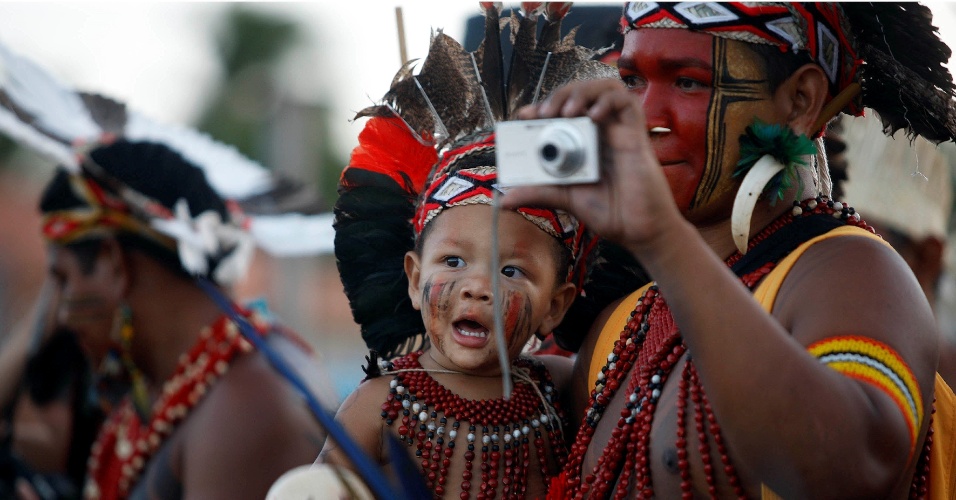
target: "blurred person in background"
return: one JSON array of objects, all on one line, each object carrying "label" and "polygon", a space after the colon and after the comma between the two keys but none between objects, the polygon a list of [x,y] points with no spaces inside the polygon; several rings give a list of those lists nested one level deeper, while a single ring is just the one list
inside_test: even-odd
[{"label": "blurred person in background", "polygon": [[192,130],[157,123],[110,99],[66,89],[30,62],[2,49],[3,64],[9,73],[3,83],[0,113],[3,132],[61,164],[41,195],[42,233],[49,246],[49,280],[53,290],[48,310],[56,326],[71,330],[91,366],[123,371],[130,388],[107,416],[90,450],[82,496],[86,498],[263,498],[270,484],[284,471],[312,461],[324,442],[324,433],[301,397],[239,330],[244,327],[257,331],[266,346],[283,356],[315,393],[327,394],[329,382],[306,344],[262,309],[238,306],[228,298],[233,285],[245,275],[253,250],[259,246],[278,253],[293,247],[298,254],[310,252],[310,246],[301,244],[322,221],[286,214],[260,215],[242,212],[242,199],[266,196],[275,184],[269,173],[231,148]]},{"label": "blurred person in background", "polygon": [[947,287],[943,277],[952,280],[952,263],[947,267],[946,254],[951,249],[947,242],[952,207],[954,166],[956,162],[956,151],[951,143],[935,145],[919,137],[911,140],[901,134],[897,137],[885,137],[879,115],[872,111],[865,117],[841,118],[839,136],[845,144],[846,181],[843,186],[845,198],[903,258],[912,270],[940,322],[940,359],[938,371],[952,388],[956,382],[956,326],[945,322],[953,306],[951,284]]}]

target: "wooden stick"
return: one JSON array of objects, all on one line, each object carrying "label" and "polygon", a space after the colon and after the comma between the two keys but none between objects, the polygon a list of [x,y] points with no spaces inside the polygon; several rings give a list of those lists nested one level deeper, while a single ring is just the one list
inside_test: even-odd
[{"label": "wooden stick", "polygon": [[833,100],[826,104],[814,126],[813,133],[819,131],[832,118],[844,108],[853,99],[863,90],[861,86],[858,82],[853,82],[837,95]]},{"label": "wooden stick", "polygon": [[396,5],[395,9],[399,43],[400,55],[400,60],[402,67],[406,64],[408,60],[407,56],[405,34],[402,7]]}]

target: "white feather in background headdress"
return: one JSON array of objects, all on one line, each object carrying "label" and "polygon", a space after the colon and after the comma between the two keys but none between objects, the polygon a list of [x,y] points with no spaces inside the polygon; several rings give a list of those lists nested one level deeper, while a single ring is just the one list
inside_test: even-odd
[{"label": "white feather in background headdress", "polygon": [[[133,142],[149,142],[165,145],[203,171],[211,187],[225,200],[239,201],[269,192],[276,184],[276,178],[258,163],[244,156],[235,147],[216,141],[202,132],[186,127],[161,123],[134,111],[126,110],[125,105],[105,97],[82,93],[63,85],[41,67],[15,54],[0,42],[0,132],[28,148],[59,163],[73,173],[79,173],[89,151],[106,141],[118,138]],[[177,208],[173,217],[150,221],[151,225],[179,242],[180,257],[185,268],[196,274],[206,273],[207,259],[223,248],[236,248],[234,261],[217,270],[217,281],[230,284],[243,274],[251,254],[252,244],[243,244],[245,238],[275,256],[287,256],[331,253],[333,237],[331,214],[310,215],[295,213],[261,215],[247,214],[250,229],[243,231],[233,224],[211,221],[210,214],[190,214],[187,207]]]}]

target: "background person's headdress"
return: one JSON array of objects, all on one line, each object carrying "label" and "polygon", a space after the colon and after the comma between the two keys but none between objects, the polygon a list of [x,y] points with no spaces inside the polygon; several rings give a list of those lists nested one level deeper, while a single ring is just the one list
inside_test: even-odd
[{"label": "background person's headdress", "polygon": [[43,69],[0,45],[0,131],[27,147],[58,162],[62,168],[48,187],[43,203],[46,216],[43,229],[46,239],[65,244],[106,233],[134,237],[190,274],[205,277],[227,286],[243,276],[256,245],[275,255],[296,255],[331,251],[331,214],[266,212],[262,200],[289,188],[259,164],[243,156],[235,149],[192,129],[158,123],[111,99],[66,88]]},{"label": "background person's headdress", "polygon": [[948,143],[937,146],[922,138],[917,138],[911,142],[905,138],[885,137],[879,116],[869,114],[859,118],[843,117],[841,138],[846,142],[845,157],[848,177],[843,186],[846,200],[867,220],[902,234],[915,242],[931,236],[945,242],[949,231],[949,221],[953,204],[953,179],[956,174],[956,145]]},{"label": "background person's headdress", "polygon": [[[556,88],[572,80],[617,77],[617,70],[594,59],[600,52],[575,45],[574,30],[562,38],[561,21],[570,3],[522,3],[523,14],[500,20],[500,6],[484,2],[485,36],[477,51],[469,54],[458,42],[439,31],[432,38],[429,52],[418,74],[413,76],[411,63],[401,68],[380,104],[360,111],[356,117],[370,117],[339,183],[339,198],[335,207],[335,250],[341,278],[356,322],[361,325],[363,339],[370,348],[389,357],[413,350],[425,340],[421,314],[412,307],[403,267],[404,253],[414,248],[416,236],[436,214],[446,207],[470,203],[491,203],[495,162],[492,128],[496,121],[508,120],[519,107],[542,99]],[[563,242],[573,253],[590,246],[572,217],[554,210],[522,209],[518,212]],[[499,37],[502,28],[510,28],[513,51],[511,61],[503,61]],[[579,312],[600,307],[579,305],[566,315],[566,324],[580,318]],[[585,293],[574,304],[586,302],[592,298],[585,281]],[[535,36],[540,14],[546,17],[539,36]]]}]

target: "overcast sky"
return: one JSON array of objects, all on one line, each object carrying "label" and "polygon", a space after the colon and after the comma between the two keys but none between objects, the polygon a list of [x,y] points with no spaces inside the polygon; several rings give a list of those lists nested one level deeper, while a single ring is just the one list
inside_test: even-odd
[{"label": "overcast sky", "polygon": [[[46,67],[64,82],[117,98],[143,113],[165,121],[189,123],[196,119],[202,104],[221,77],[214,50],[214,33],[228,4],[217,2],[108,2],[0,3],[0,43]],[[363,0],[342,2],[248,3],[249,8],[286,15],[304,26],[306,39],[282,65],[285,90],[307,102],[319,101],[333,104],[333,121],[341,124],[336,133],[342,155],[349,153],[361,125],[347,122],[357,112],[385,93],[400,64],[395,7],[402,5],[409,58],[425,56],[432,27],[441,28],[457,39],[463,34],[466,17],[478,12],[478,2],[407,1],[403,3]]]},{"label": "overcast sky", "polygon": [[[85,90],[97,91],[127,102],[131,107],[157,119],[178,123],[191,123],[220,76],[214,52],[214,30],[228,4],[217,2],[89,2],[13,3],[0,1],[0,41],[17,53],[31,58],[65,81]],[[285,89],[301,100],[331,103],[339,152],[346,155],[354,144],[361,124],[349,124],[350,117],[385,92],[400,63],[395,8],[402,5],[409,58],[425,56],[431,29],[441,28],[460,41],[466,17],[479,11],[476,1],[403,1],[340,0],[335,2],[251,3],[247,6],[267,12],[283,13],[305,25],[307,39],[283,65]],[[943,2],[930,2],[945,40],[956,48],[956,5]]]}]

